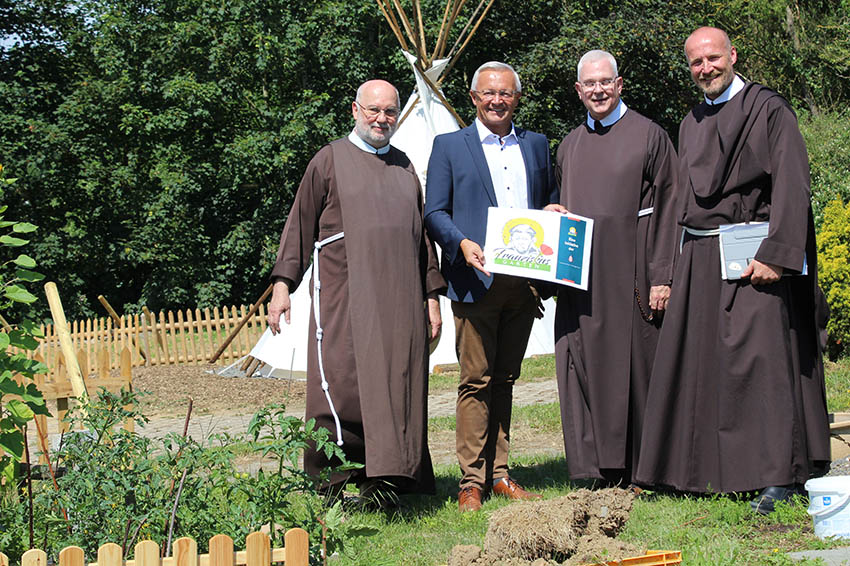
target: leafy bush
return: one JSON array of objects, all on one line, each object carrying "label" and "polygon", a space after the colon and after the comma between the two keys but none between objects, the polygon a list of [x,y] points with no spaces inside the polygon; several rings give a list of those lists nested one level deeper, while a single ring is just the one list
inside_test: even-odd
[{"label": "leafy bush", "polygon": [[[282,405],[263,409],[253,418],[246,438],[217,435],[202,443],[173,434],[155,440],[119,427],[128,417],[143,425],[147,420],[139,412],[124,407],[137,405],[134,393],[112,394],[102,389],[81,411],[82,404],[70,413],[73,433],[66,435],[56,455],[65,471],[57,478],[58,490],[45,481],[36,489],[36,540],[46,541],[45,550],[54,558],[65,545],[81,546],[88,556],[95,556],[98,546],[111,541],[123,546],[126,557],[138,540],[149,539],[164,547],[183,535],[197,540],[200,552],[206,552],[209,538],[219,533],[231,536],[237,547],[243,546],[246,535],[268,524],[273,547],[283,546],[284,530],[297,526],[309,531],[313,561],[319,562],[323,540],[329,552],[341,547],[344,537],[357,534],[350,526],[340,524],[340,507],[328,508],[328,502],[320,495],[319,486],[333,472],[357,465],[346,463],[342,450],[331,441],[327,429],[316,429],[314,419],[307,422],[285,415]],[[310,477],[297,466],[305,448],[311,443],[343,462],[340,468],[328,469],[321,478]],[[259,456],[273,467],[251,474],[239,471],[234,458],[247,454]]]},{"label": "leafy bush", "polygon": [[820,227],[823,221],[825,205],[837,199],[846,202],[850,201],[850,128],[847,128],[850,111],[844,110],[824,113],[819,115],[803,114],[800,118],[800,128],[805,139],[810,159],[812,190],[812,203],[816,226]]},{"label": "leafy bush", "polygon": [[819,282],[826,296],[830,309],[830,319],[828,324],[829,342],[829,353],[832,358],[850,353],[850,278],[850,222],[850,202],[846,205],[840,200],[832,200],[823,211],[823,222],[818,238]]},{"label": "leafy bush", "polygon": [[[5,316],[1,317],[0,340],[0,548],[17,550],[22,548],[27,530],[22,523],[26,510],[19,495],[17,474],[18,464],[23,458],[27,423],[37,414],[48,415],[43,397],[32,381],[34,374],[45,372],[45,366],[28,358],[28,354],[36,348],[39,330],[35,323],[25,318],[18,322],[22,309],[36,301],[36,297],[25,288],[26,283],[40,280],[44,276],[31,270],[36,262],[27,255],[16,252],[30,241],[21,237],[35,231],[36,227],[30,223],[4,219],[7,208],[4,204],[0,209],[0,310]],[[0,164],[0,200],[6,189],[17,180],[6,177]],[[7,321],[6,317],[12,318],[15,327]]]}]

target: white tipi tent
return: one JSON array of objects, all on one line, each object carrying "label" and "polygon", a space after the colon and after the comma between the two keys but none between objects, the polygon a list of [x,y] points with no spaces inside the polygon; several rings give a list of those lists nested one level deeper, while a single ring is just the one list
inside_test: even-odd
[{"label": "white tipi tent", "polygon": [[[426,185],[427,167],[433,140],[437,135],[458,130],[464,124],[438,87],[442,79],[451,68],[488,12],[494,0],[481,0],[449,52],[445,55],[450,31],[466,0],[448,0],[433,54],[429,58],[424,42],[420,1],[413,0],[413,7],[416,17],[412,26],[399,2],[394,0],[376,0],[400,44],[403,52],[413,69],[417,89],[411,94],[402,112],[399,126],[390,143],[407,154],[419,175],[423,189]],[[249,355],[262,361],[272,368],[267,373],[282,376],[291,371],[306,371],[307,355],[308,333],[310,302],[308,282],[312,274],[308,271],[304,276],[304,281],[291,296],[292,318],[289,327],[281,323],[281,333],[273,337],[268,329]],[[544,318],[535,320],[525,357],[554,352],[554,321],[555,301],[551,299],[544,302]],[[450,303],[446,297],[440,297],[443,328],[439,342],[430,357],[430,370],[436,365],[456,363],[455,334]]]}]

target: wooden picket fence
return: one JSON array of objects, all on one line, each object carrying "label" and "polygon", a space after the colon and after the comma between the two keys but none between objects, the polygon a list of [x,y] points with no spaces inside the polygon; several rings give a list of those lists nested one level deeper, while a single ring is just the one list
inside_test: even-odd
[{"label": "wooden picket fence", "polygon": [[[89,360],[108,359],[109,369],[120,368],[120,352],[125,348],[131,353],[131,366],[179,364],[205,364],[246,315],[250,307],[243,306],[218,308],[193,309],[122,316],[117,323],[108,317],[69,322],[74,349],[78,352],[85,352]],[[219,357],[222,363],[232,362],[247,355],[267,327],[265,305],[260,305],[256,313],[248,319],[241,331]],[[62,363],[58,337],[52,324],[41,327],[44,335],[35,353],[55,373]]]},{"label": "wooden picket fence", "polygon": [[[40,451],[39,460],[40,464],[46,464],[49,451],[49,433],[65,433],[69,431],[70,425],[65,419],[70,407],[70,400],[75,396],[60,352],[55,370],[45,374],[34,375],[34,381],[46,401],[56,401],[55,418],[50,419],[43,415],[36,415],[34,426],[38,450]],[[95,395],[101,388],[116,394],[122,389],[132,391],[131,351],[124,347],[119,358],[119,375],[114,375],[110,367],[110,359],[105,347],[95,352],[95,359],[90,363],[88,355],[85,351],[77,352],[78,361],[89,395]],[[129,418],[125,422],[123,428],[131,432],[134,430],[135,422]],[[35,357],[41,362],[40,356]],[[133,407],[125,407],[129,410]]]},{"label": "wooden picket fence", "polygon": [[[98,548],[97,562],[86,563],[83,549],[75,546],[66,547],[59,554],[58,566],[269,566],[273,564],[283,564],[287,566],[309,566],[309,538],[307,532],[299,528],[288,529],[284,536],[284,547],[272,549],[268,535],[261,532],[251,533],[246,539],[246,551],[234,552],[234,544],[231,538],[225,535],[216,535],[209,540],[209,554],[198,554],[196,541],[188,537],[176,539],[171,557],[160,558],[160,547],[151,540],[138,542],[134,548],[134,560],[123,560],[121,545],[108,542]],[[31,549],[23,554],[20,566],[47,566],[48,558],[46,553],[39,549]],[[9,566],[8,558],[0,551],[0,566]]]}]

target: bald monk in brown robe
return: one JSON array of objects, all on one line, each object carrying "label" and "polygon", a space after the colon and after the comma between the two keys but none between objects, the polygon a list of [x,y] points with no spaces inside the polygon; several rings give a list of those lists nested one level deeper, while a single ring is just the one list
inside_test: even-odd
[{"label": "bald monk in brown robe", "polygon": [[576,92],[588,111],[586,122],[567,135],[557,151],[556,171],[560,184],[560,205],[549,205],[552,210],[568,211],[595,219],[589,289],[585,291],[565,286],[559,290],[555,323],[557,374],[566,458],[571,479],[603,480],[602,484],[629,485],[638,454],[649,378],[661,319],[669,295],[677,231],[674,202],[678,162],[672,143],[663,128],[626,106],[620,97],[624,85],[613,56],[603,50],[588,51],[578,62]]},{"label": "bald monk in brown robe", "polygon": [[[715,28],[699,28],[686,40],[685,51],[692,77],[706,97],[685,118],[680,126],[679,153],[684,191],[680,221],[685,231],[677,260],[669,306],[662,329],[648,395],[641,454],[635,480],[644,484],[663,485],[691,492],[740,492],[763,490],[750,505],[760,513],[772,512],[775,501],[789,499],[830,454],[822,359],[816,324],[817,262],[810,198],[810,181],[806,148],[790,105],[777,93],[761,85],[744,82],[732,69],[738,55],[725,32]],[[769,220],[769,232],[739,280],[722,280],[717,230],[719,225]]]},{"label": "bald monk in brown robe", "polygon": [[[272,332],[280,332],[280,318],[290,321],[290,293],[298,286],[313,257],[314,244],[343,232],[343,238],[325,244],[318,253],[320,281],[320,321],[322,329],[322,365],[333,405],[340,421],[344,451],[349,461],[365,464],[365,468],[331,478],[331,491],[340,491],[349,480],[359,484],[362,493],[375,487],[396,492],[434,493],[435,482],[427,443],[427,416],[428,338],[437,337],[441,323],[437,294],[445,287],[432,247],[424,232],[421,187],[412,165],[403,152],[389,145],[399,114],[398,92],[390,83],[375,80],[362,84],[351,107],[355,123],[354,132],[323,147],[308,164],[282,234],[279,252],[272,273],[274,288],[268,316]],[[311,313],[309,336],[306,419],[314,418],[336,438],[336,425],[322,386],[322,378],[318,363],[315,313]],[[305,471],[315,476],[330,464],[324,454],[310,449],[305,455]]]}]

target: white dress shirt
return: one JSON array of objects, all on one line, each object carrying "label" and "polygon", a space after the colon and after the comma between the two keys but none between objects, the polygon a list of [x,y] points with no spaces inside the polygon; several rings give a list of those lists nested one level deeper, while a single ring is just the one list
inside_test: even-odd
[{"label": "white dress shirt", "polygon": [[705,102],[709,105],[716,105],[724,103],[731,99],[743,89],[745,85],[744,81],[739,76],[735,75],[734,79],[727,89],[716,98],[717,99],[712,100],[705,96]]},{"label": "white dress shirt", "polygon": [[528,208],[528,192],[526,171],[523,157],[513,125],[509,134],[501,138],[489,130],[477,117],[475,123],[490,173],[497,201],[499,207]]}]

